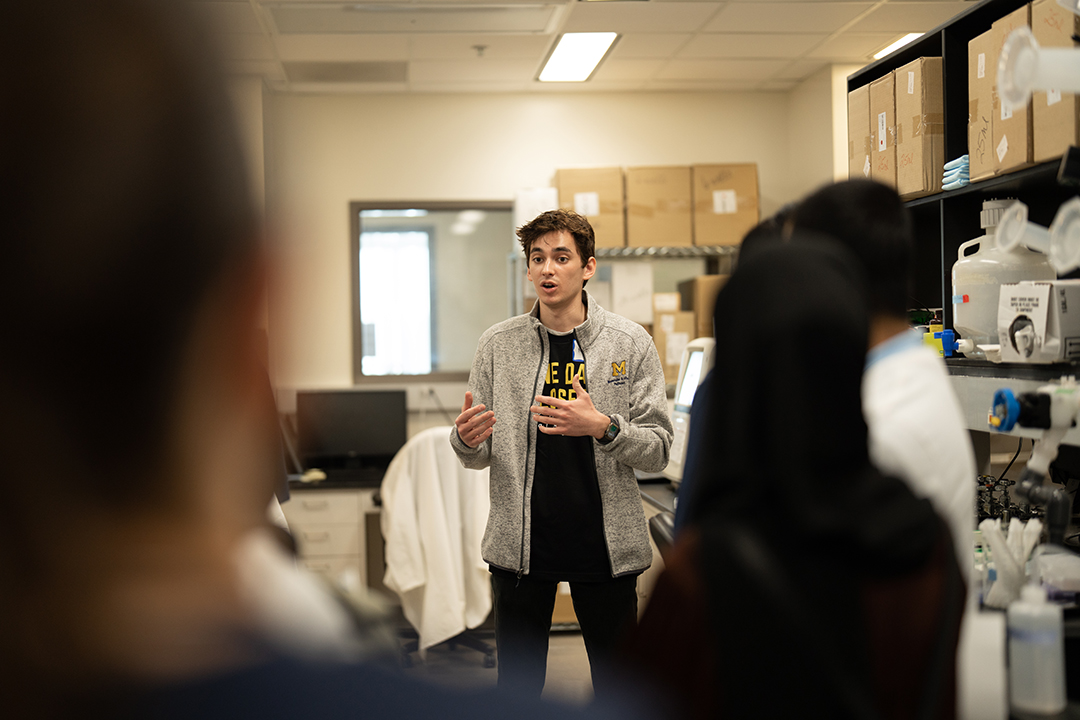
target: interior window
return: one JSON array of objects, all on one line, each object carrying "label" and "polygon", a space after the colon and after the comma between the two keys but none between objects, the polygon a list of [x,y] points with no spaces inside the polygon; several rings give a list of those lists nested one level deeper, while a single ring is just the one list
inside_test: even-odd
[{"label": "interior window", "polygon": [[484,330],[512,314],[508,294],[509,258],[520,254],[514,236],[511,203],[420,203],[412,206],[352,203],[354,351],[354,374],[357,380],[383,376],[468,375],[477,341]]}]

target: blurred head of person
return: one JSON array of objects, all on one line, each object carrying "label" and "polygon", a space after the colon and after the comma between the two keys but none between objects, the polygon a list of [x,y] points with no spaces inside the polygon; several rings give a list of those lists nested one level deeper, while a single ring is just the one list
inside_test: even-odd
[{"label": "blurred head of person", "polygon": [[799,203],[792,216],[791,228],[814,233],[807,238],[827,236],[841,243],[858,262],[866,276],[868,310],[873,321],[883,318],[904,320],[907,314],[913,239],[913,228],[910,216],[895,190],[878,182],[858,179],[834,183],[817,190]]},{"label": "blurred head of person", "polygon": [[5,281],[0,284],[0,332],[5,348],[0,355],[0,482],[9,513],[0,527],[0,612],[21,622],[4,622],[0,634],[0,696],[49,687],[87,687],[123,678],[167,676],[226,661],[235,654],[219,629],[243,621],[234,593],[228,550],[242,533],[261,522],[272,490],[270,415],[257,333],[264,285],[258,224],[230,105],[214,62],[214,45],[186,13],[187,3],[136,0],[60,1],[13,5],[0,28],[0,83],[7,99],[0,115],[0,145],[4,171],[0,210],[5,220]]}]

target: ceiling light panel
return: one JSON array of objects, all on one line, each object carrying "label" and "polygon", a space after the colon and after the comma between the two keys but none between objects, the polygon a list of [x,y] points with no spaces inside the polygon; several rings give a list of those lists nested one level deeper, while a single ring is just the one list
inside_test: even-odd
[{"label": "ceiling light panel", "polygon": [[581,82],[586,81],[604,57],[619,35],[613,32],[596,32],[594,33],[567,33],[562,35],[545,64],[538,78],[542,82]]},{"label": "ceiling light panel", "polygon": [[284,34],[357,33],[446,33],[450,32],[473,33],[543,33],[559,7],[555,5],[471,5],[353,4],[347,5],[281,4],[269,6],[277,31]]}]

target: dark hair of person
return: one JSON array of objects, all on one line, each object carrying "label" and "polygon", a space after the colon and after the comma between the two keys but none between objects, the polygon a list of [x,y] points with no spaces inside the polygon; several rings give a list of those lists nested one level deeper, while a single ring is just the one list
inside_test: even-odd
[{"label": "dark hair of person", "polygon": [[215,66],[216,47],[187,14],[186,3],[60,0],[58,4],[20,3],[8,8],[0,34],[0,83],[5,93],[5,109],[0,115],[0,152],[5,167],[0,209],[5,222],[5,280],[0,285],[0,334],[6,347],[0,358],[0,453],[8,502],[17,503],[17,484],[35,488],[24,500],[47,497],[119,507],[151,501],[168,490],[144,481],[164,459],[177,399],[178,375],[196,315],[213,285],[222,283],[228,269],[254,257],[257,223],[231,105]]},{"label": "dark hair of person", "polygon": [[572,236],[580,256],[583,267],[595,253],[595,237],[593,228],[585,217],[571,211],[557,209],[542,213],[529,222],[517,229],[516,233],[524,254],[528,259],[533,244],[541,237],[549,233],[565,231]]},{"label": "dark hair of person", "polygon": [[895,190],[878,182],[860,179],[835,183],[821,188],[800,202],[793,214],[793,228],[824,234],[838,240],[858,260],[866,274],[869,291],[869,309],[871,313],[904,317],[908,308],[913,229],[909,214]]}]

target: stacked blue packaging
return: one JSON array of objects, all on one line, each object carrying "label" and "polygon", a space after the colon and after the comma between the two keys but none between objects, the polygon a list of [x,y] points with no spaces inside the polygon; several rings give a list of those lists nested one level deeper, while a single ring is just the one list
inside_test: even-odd
[{"label": "stacked blue packaging", "polygon": [[969,155],[965,154],[959,158],[952,160],[944,165],[944,172],[942,190],[951,190],[963,187],[970,183],[969,176]]}]

